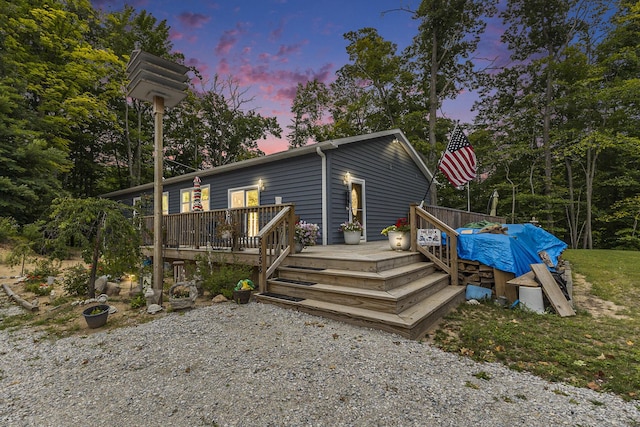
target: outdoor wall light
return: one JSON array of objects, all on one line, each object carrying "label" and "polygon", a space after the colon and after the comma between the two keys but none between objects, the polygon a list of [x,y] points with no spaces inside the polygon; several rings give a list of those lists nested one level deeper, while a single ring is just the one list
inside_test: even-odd
[{"label": "outdoor wall light", "polygon": [[265,189],[265,186],[263,180],[261,179],[259,179],[258,184],[258,188],[262,191],[266,190]]},{"label": "outdoor wall light", "polygon": [[344,177],[343,179],[343,183],[344,185],[348,185],[349,184],[351,180],[351,176],[350,172],[347,172]]}]

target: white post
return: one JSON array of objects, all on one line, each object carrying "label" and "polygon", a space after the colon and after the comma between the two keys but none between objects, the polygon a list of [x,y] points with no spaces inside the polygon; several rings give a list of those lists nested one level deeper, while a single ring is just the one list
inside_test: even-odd
[{"label": "white post", "polygon": [[163,168],[163,129],[164,97],[154,96],[154,157],[154,235],[153,278],[154,300],[156,304],[162,305],[163,277],[163,258],[162,254],[163,238],[162,222]]}]

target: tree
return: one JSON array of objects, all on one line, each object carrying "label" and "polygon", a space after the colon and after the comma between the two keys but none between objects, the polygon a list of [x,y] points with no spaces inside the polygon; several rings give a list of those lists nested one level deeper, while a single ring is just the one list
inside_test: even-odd
[{"label": "tree", "polygon": [[245,110],[244,106],[252,100],[244,98],[245,93],[231,77],[224,81],[216,76],[209,88],[190,94],[187,99],[167,114],[166,131],[166,154],[173,158],[173,173],[184,173],[186,169],[191,169],[190,165],[197,165],[194,169],[203,169],[231,163],[265,154],[259,150],[257,143],[258,139],[266,139],[270,134],[280,138],[281,129],[274,117],[264,117],[252,110]]},{"label": "tree", "polygon": [[72,245],[81,249],[84,261],[91,264],[89,287],[89,297],[95,297],[95,282],[98,263],[102,263],[107,274],[119,275],[127,271],[137,271],[141,260],[140,246],[142,242],[140,228],[132,218],[133,209],[113,200],[93,198],[80,199],[70,198],[60,198],[53,201],[51,207],[51,212],[44,227],[46,239],[45,245],[51,250],[51,256],[62,259],[66,256],[68,247]]},{"label": "tree", "polygon": [[[419,21],[419,31],[405,52],[410,70],[416,75],[418,84],[415,88],[415,95],[427,100],[429,123],[429,142],[433,150],[428,161],[435,165],[436,142],[437,110],[445,99],[455,98],[462,88],[471,87],[478,73],[470,57],[475,50],[486,25],[482,18],[494,14],[496,0],[423,0],[412,16]],[[430,197],[433,203],[437,203],[437,192],[434,187]]]},{"label": "tree", "polygon": [[291,125],[287,127],[291,130],[287,138],[289,141],[289,148],[301,147],[307,144],[310,140],[321,141],[326,139],[327,127],[322,122],[323,117],[327,114],[331,99],[331,94],[329,88],[324,84],[316,79],[305,84],[298,83],[295,96],[292,104],[291,111],[294,115]]}]

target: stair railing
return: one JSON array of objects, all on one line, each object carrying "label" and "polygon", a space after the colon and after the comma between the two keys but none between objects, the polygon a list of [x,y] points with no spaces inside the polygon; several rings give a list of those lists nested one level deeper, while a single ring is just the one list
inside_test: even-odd
[{"label": "stair railing", "polygon": [[414,203],[410,207],[411,241],[411,251],[418,251],[424,255],[441,269],[450,275],[451,280],[451,284],[458,285],[458,268],[457,247],[458,233],[452,228]]},{"label": "stair railing", "polygon": [[274,273],[286,257],[293,252],[293,248],[295,243],[295,210],[293,205],[289,205],[284,208],[261,229],[256,237],[259,239],[259,258],[258,262],[259,274],[259,292],[263,293],[268,292],[268,280]]}]

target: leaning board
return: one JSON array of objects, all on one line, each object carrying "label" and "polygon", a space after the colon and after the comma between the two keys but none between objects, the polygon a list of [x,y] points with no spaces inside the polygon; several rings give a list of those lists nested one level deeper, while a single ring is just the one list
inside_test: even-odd
[{"label": "leaning board", "polygon": [[566,299],[560,288],[551,274],[545,264],[531,264],[531,269],[535,274],[543,289],[543,290],[549,301],[557,313],[562,317],[572,316],[576,314],[570,304]]}]

